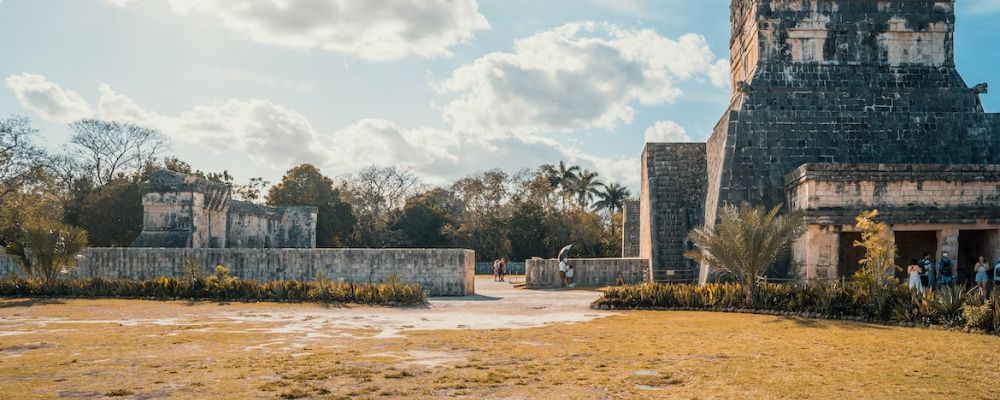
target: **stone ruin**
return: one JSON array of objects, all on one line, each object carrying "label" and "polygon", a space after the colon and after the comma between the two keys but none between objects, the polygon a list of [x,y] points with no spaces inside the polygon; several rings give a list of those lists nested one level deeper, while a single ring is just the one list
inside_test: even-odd
[{"label": "stone ruin", "polygon": [[713,272],[685,260],[682,253],[692,246],[685,239],[690,228],[716,222],[719,209],[727,204],[779,205],[805,211],[810,228],[783,263],[809,279],[848,276],[858,268],[859,250],[850,245],[857,236],[852,218],[864,209],[878,208],[896,236],[902,264],[927,252],[949,251],[959,265],[959,281],[979,255],[994,259],[1000,255],[1000,172],[1000,114],[984,113],[979,96],[986,93],[986,84],[968,85],[959,74],[954,64],[955,0],[733,0],[731,4],[731,101],[707,143],[647,143],[641,157],[642,185],[638,221],[625,221],[626,230],[638,231],[640,257],[649,259],[651,278],[662,281],[709,281]]},{"label": "stone ruin", "polygon": [[316,226],[318,211],[316,207],[295,206],[271,207],[233,200],[231,196],[231,189],[228,185],[199,177],[165,170],[161,170],[153,173],[148,181],[141,188],[144,211],[142,231],[131,247],[154,248],[316,248]]}]

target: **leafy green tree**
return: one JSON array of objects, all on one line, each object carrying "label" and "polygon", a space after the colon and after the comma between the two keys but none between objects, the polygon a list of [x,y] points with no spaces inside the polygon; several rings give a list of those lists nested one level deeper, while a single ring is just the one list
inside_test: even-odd
[{"label": "leafy green tree", "polygon": [[546,242],[549,232],[546,222],[546,209],[538,202],[518,201],[510,204],[510,216],[508,220],[509,228],[509,238],[511,245],[510,259],[522,260],[534,257],[544,257],[549,256],[552,250]]},{"label": "leafy green tree", "polygon": [[41,223],[32,224],[25,228],[20,242],[24,250],[23,263],[27,273],[40,277],[47,283],[52,282],[61,271],[70,271],[77,266],[78,257],[88,245],[88,239],[86,231],[80,228],[58,223]]},{"label": "leafy green tree", "polygon": [[780,205],[768,211],[761,207],[727,205],[721,210],[720,221],[714,228],[705,226],[692,230],[689,235],[689,239],[697,249],[688,251],[685,255],[696,262],[707,264],[710,268],[729,274],[745,288],[748,301],[756,296],[758,288],[758,278],[764,276],[773,262],[784,252],[788,250],[794,241],[806,231],[803,214],[796,212],[779,215]]},{"label": "leafy green tree", "polygon": [[859,277],[873,285],[884,282],[887,278],[892,276],[900,267],[895,264],[897,249],[894,236],[890,233],[887,224],[874,221],[879,215],[878,210],[868,210],[856,217],[856,228],[862,233],[862,240],[853,242],[854,247],[864,247],[865,255],[860,262],[864,267],[857,273]]},{"label": "leafy green tree", "polygon": [[139,183],[122,180],[118,180],[110,183],[94,191],[87,196],[83,206],[80,211],[79,224],[88,232],[92,245],[99,247],[129,247],[142,230],[143,220],[143,209]]},{"label": "leafy green tree", "polygon": [[332,180],[325,176],[314,166],[310,164],[302,164],[287,171],[280,182],[271,188],[267,196],[267,204],[274,206],[288,205],[309,206],[314,206],[319,209],[316,229],[318,247],[342,247],[348,245],[350,236],[357,221],[350,205],[341,200],[340,193],[334,189]]},{"label": "leafy green tree", "polygon": [[451,193],[443,189],[437,188],[410,198],[396,221],[392,224],[391,229],[400,232],[403,236],[405,245],[419,247],[445,247],[449,245],[450,241],[445,231],[448,226],[454,223],[458,209],[460,205]]},{"label": "leafy green tree", "polygon": [[597,194],[598,200],[594,205],[594,210],[605,210],[609,215],[613,215],[623,211],[624,202],[632,195],[629,189],[617,183],[612,183],[608,185],[602,185],[602,189]]}]

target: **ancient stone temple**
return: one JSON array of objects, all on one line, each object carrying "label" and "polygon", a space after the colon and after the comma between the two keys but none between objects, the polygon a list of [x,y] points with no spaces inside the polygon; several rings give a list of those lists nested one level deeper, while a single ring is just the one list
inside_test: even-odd
[{"label": "ancient stone temple", "polygon": [[720,206],[745,203],[805,210],[811,230],[792,251],[798,274],[819,279],[850,275],[856,267],[857,254],[850,244],[857,233],[852,232],[853,216],[865,208],[878,208],[895,233],[905,263],[918,253],[950,251],[963,269],[973,256],[1000,257],[1000,178],[994,165],[1000,162],[1000,114],[985,114],[978,97],[986,93],[986,84],[968,85],[958,73],[954,64],[955,0],[733,0],[731,4],[731,49],[732,99],[707,144],[648,143],[642,155],[641,256],[649,258],[654,276],[689,278],[696,274],[702,283],[711,279],[711,272],[682,259],[688,229],[703,222],[714,225]]},{"label": "ancient stone temple", "polygon": [[164,248],[314,248],[316,244],[316,226],[318,209],[314,207],[291,206],[287,207],[272,207],[232,200],[230,186],[198,177],[162,170],[153,173],[150,179],[142,185],[142,200],[144,209],[143,230],[133,243],[131,247]]}]

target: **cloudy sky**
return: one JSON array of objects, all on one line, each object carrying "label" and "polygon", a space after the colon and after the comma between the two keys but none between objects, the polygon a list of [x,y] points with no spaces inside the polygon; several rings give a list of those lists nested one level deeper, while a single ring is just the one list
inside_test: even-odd
[{"label": "cloudy sky", "polygon": [[[240,180],[259,175],[276,182],[286,169],[301,162],[315,163],[331,176],[349,173],[367,165],[408,165],[429,183],[439,183],[497,166],[510,170],[567,160],[598,171],[607,180],[638,186],[638,156],[645,140],[704,141],[728,102],[728,0],[0,0],[0,114],[22,114],[33,118],[47,147],[58,150],[68,140],[67,122],[86,117],[127,120],[159,129],[172,138],[171,152],[202,170],[229,170]],[[1000,56],[995,23],[1000,14],[1000,0],[958,1],[957,63],[969,84],[996,79]],[[984,97],[988,111],[1000,111],[1000,94]]]}]

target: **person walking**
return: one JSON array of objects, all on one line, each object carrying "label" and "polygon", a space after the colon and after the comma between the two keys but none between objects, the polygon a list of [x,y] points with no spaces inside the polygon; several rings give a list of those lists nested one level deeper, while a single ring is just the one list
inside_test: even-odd
[{"label": "person walking", "polygon": [[504,282],[505,280],[505,276],[507,272],[507,260],[504,256],[500,260],[499,274],[500,282]]},{"label": "person walking", "polygon": [[937,273],[938,277],[939,285],[946,285],[949,287],[954,288],[955,283],[954,270],[954,263],[950,260],[947,252],[942,252],[942,259],[938,263]]},{"label": "person walking", "polygon": [[993,290],[996,290],[997,287],[1000,287],[1000,258],[998,258],[995,265],[994,266],[994,285]]},{"label": "person walking", "polygon": [[497,282],[499,281],[500,265],[500,260],[496,258],[493,262],[493,273],[494,281]]},{"label": "person walking", "polygon": [[559,260],[559,275],[560,287],[565,287],[567,282],[567,278],[568,264],[565,260]]},{"label": "person walking", "polygon": [[989,279],[988,272],[989,266],[985,261],[985,257],[980,256],[977,262],[974,267],[975,275],[975,281],[980,291],[980,295],[985,298],[987,291],[987,286]]},{"label": "person walking", "polygon": [[935,264],[931,257],[931,253],[925,253],[924,257],[919,261],[921,267],[927,279],[926,289],[929,291],[932,291],[936,289],[936,281]]},{"label": "person walking", "polygon": [[915,290],[920,293],[924,292],[923,286],[921,280],[921,268],[917,260],[913,259],[907,268],[909,279],[908,285],[910,289]]}]

